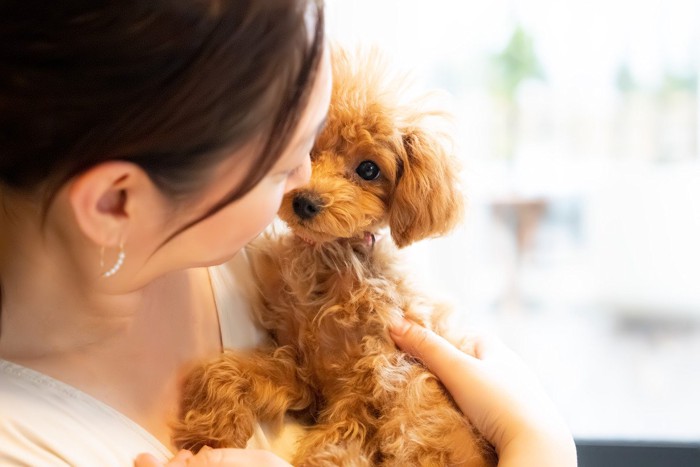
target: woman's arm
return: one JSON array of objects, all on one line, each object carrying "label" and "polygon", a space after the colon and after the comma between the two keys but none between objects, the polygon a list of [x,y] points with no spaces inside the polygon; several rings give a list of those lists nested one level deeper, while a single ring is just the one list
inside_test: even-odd
[{"label": "woman's arm", "polygon": [[499,455],[499,467],[568,467],[577,465],[575,444],[568,428],[534,375],[517,355],[496,338],[481,335],[467,336],[461,351],[440,336],[412,322],[404,320],[391,328],[392,336],[399,347],[422,360],[426,365],[444,384],[462,411],[482,434],[493,444]]},{"label": "woman's arm", "polygon": [[134,467],[247,467],[251,466],[268,467],[291,467],[289,464],[273,454],[267,451],[248,449],[213,449],[206,447],[200,450],[198,454],[194,455],[190,451],[184,450],[179,451],[175,457],[166,464],[159,462],[156,458],[149,454],[142,454],[138,456],[134,463]]}]

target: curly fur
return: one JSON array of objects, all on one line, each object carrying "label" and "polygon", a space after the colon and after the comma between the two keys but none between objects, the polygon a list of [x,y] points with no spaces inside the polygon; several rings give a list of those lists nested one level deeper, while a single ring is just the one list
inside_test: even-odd
[{"label": "curly fur", "polygon": [[[376,53],[354,56],[335,49],[333,59],[334,86],[328,122],[312,153],[313,175],[308,185],[285,196],[279,215],[290,227],[292,234],[279,237],[264,236],[248,250],[261,295],[257,311],[262,325],[270,331],[276,346],[249,354],[230,352],[193,370],[183,389],[182,417],[173,434],[177,445],[197,449],[204,445],[242,447],[251,436],[255,420],[280,422],[288,411],[305,416],[310,425],[296,448],[295,466],[482,466],[495,465],[493,451],[465,419],[438,380],[417,361],[396,348],[387,332],[391,318],[402,314],[438,332],[446,308],[417,293],[397,266],[395,248],[449,231],[461,217],[463,199],[456,188],[456,166],[443,141],[425,127],[425,120],[434,114],[399,104],[397,87],[385,80],[386,73]],[[354,172],[359,163],[370,159],[382,170],[377,180],[365,181]],[[293,204],[299,195],[312,201],[318,212],[310,219],[299,215]],[[367,234],[388,227],[393,241],[366,242]]]}]

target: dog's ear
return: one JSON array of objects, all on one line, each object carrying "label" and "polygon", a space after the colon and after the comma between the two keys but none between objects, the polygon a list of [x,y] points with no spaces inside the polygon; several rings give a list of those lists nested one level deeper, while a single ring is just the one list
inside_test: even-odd
[{"label": "dog's ear", "polygon": [[458,171],[456,162],[439,139],[430,135],[422,128],[407,128],[402,135],[403,150],[399,156],[399,170],[389,213],[389,222],[392,238],[398,247],[403,247],[422,239],[444,234],[453,228],[462,217],[463,209],[463,197],[458,185]]}]

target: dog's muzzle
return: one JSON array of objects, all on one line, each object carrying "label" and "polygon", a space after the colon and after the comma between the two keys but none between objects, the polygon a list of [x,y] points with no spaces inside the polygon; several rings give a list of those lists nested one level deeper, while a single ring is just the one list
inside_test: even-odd
[{"label": "dog's muzzle", "polygon": [[306,195],[299,194],[294,197],[292,203],[293,209],[297,216],[303,220],[308,220],[313,218],[321,211],[321,207],[319,203]]}]

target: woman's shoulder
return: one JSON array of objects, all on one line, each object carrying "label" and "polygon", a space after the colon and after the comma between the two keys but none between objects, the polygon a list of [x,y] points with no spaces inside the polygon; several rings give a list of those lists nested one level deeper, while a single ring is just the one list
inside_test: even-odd
[{"label": "woman's shoulder", "polygon": [[20,365],[0,359],[0,465],[101,465],[106,466],[131,465],[135,456],[142,452],[149,452],[163,460],[172,455],[160,442],[138,425],[104,404],[74,388],[50,377]]},{"label": "woman's shoulder", "polygon": [[257,347],[267,340],[267,333],[260,325],[255,312],[259,292],[252,273],[248,251],[244,248],[231,260],[221,265],[210,267],[209,274],[218,313],[223,347],[241,349]]}]

